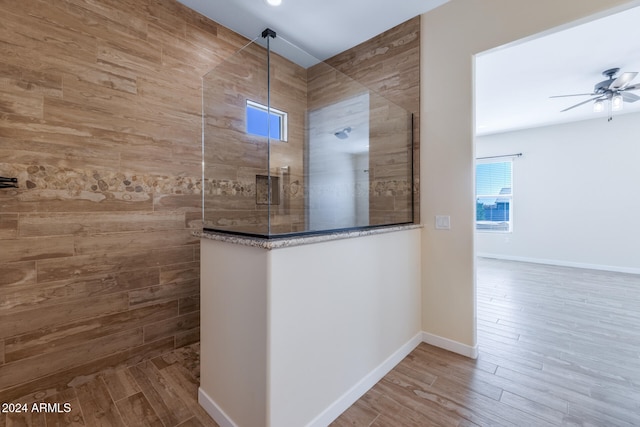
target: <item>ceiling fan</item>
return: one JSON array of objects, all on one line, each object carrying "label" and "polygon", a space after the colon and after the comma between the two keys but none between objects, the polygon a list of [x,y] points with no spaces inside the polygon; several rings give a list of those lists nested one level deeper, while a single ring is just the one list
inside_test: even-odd
[{"label": "ceiling fan", "polygon": [[638,72],[623,72],[620,76],[615,77],[621,68],[612,68],[601,72],[607,79],[596,84],[592,93],[587,93],[563,95],[552,96],[549,98],[556,98],[578,96],[591,96],[591,98],[561,110],[561,113],[594,101],[594,111],[598,112],[604,110],[604,102],[609,100],[609,122],[612,118],[611,111],[621,110],[624,102],[635,102],[640,100],[640,96],[629,92],[640,89],[640,84],[629,85],[638,74]]}]

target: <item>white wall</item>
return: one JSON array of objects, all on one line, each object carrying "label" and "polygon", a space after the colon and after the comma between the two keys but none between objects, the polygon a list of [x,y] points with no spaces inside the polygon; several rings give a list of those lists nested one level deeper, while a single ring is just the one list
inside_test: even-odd
[{"label": "white wall", "polygon": [[221,426],[282,427],[321,426],[329,424],[420,343],[420,229],[412,229],[389,233],[269,250],[206,239],[201,240],[201,373],[200,402]]},{"label": "white wall", "polygon": [[476,153],[478,157],[522,152],[523,156],[515,159],[513,172],[514,200],[513,233],[477,232],[476,249],[479,255],[574,266],[640,272],[640,169],[637,164],[640,159],[640,114],[616,115],[610,123],[604,116],[591,120],[486,136],[477,137]]},{"label": "white wall", "polygon": [[[267,305],[268,276],[264,273],[268,270],[268,252],[261,249],[205,239],[201,239],[201,355],[200,402],[215,419],[230,419],[238,426],[263,426],[267,411],[266,387],[267,383]],[[203,400],[202,391],[208,395]],[[210,404],[215,401],[215,408]]]},{"label": "white wall", "polygon": [[[341,400],[344,394],[357,385],[390,357],[420,333],[420,230],[409,230],[397,232],[275,250],[271,251],[270,324],[269,396],[270,426],[304,426]],[[325,425],[328,419],[320,417],[325,422],[318,422],[313,425]],[[348,405],[333,413],[338,416]],[[364,393],[372,383],[359,390]]]},{"label": "white wall", "polygon": [[[423,274],[422,283],[423,331],[472,347],[476,346],[475,322],[474,201],[474,170],[475,156],[473,138],[473,55],[603,11],[616,6],[638,4],[624,0],[452,0],[421,17],[421,155],[420,159],[421,185],[421,221],[425,226],[422,238],[422,258]],[[451,231],[434,230],[434,215],[451,215]]]}]

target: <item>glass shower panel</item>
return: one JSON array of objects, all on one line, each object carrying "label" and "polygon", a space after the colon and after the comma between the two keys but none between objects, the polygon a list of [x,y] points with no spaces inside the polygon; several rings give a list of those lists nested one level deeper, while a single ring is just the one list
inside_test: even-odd
[{"label": "glass shower panel", "polygon": [[269,106],[271,110],[286,115],[286,128],[283,132],[287,137],[278,139],[271,138],[269,146],[270,152],[270,173],[274,189],[278,194],[278,204],[272,204],[270,213],[271,235],[277,235],[307,231],[305,203],[305,173],[304,156],[306,145],[307,77],[307,66],[319,61],[315,58],[291,44],[281,37],[269,38],[270,89]]},{"label": "glass shower panel", "polygon": [[308,107],[305,179],[307,184],[307,231],[333,230],[408,223],[413,222],[413,131],[412,114],[391,102],[325,63],[318,63],[308,69],[307,102]]},{"label": "glass shower panel", "polygon": [[308,164],[307,168],[308,192],[308,225],[310,230],[335,229],[369,226],[369,153],[370,143],[369,120],[369,107],[370,97],[368,91],[360,93],[313,110],[309,112]]},{"label": "glass shower panel", "polygon": [[248,125],[248,101],[264,106],[268,106],[268,73],[266,49],[256,42],[252,42],[212,70],[203,77],[203,216],[204,228],[224,231],[263,235],[269,235],[269,173],[268,140],[255,132],[254,126]]},{"label": "glass shower panel", "polygon": [[413,126],[411,114],[324,62],[318,60],[280,37],[267,36],[255,40],[203,77],[203,216],[205,229],[264,237],[278,237],[302,233],[316,233],[366,227],[413,223]]},{"label": "glass shower panel", "polygon": [[414,191],[413,178],[413,115],[404,109],[379,95],[370,93],[370,137],[369,160],[369,225],[373,226],[408,223],[413,222]]}]

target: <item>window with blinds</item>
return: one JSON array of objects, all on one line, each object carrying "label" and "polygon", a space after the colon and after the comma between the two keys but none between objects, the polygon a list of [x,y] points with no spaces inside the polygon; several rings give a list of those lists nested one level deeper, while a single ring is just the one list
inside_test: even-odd
[{"label": "window with blinds", "polygon": [[477,162],[476,167],[476,230],[489,231],[510,232],[512,228],[513,196],[512,185],[512,160],[507,161]]}]

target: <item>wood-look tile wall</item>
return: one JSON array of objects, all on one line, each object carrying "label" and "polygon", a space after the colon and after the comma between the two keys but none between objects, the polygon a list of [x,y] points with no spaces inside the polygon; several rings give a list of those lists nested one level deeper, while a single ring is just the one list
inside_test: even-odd
[{"label": "wood-look tile wall", "polygon": [[190,227],[201,225],[201,77],[247,41],[171,0],[25,0],[0,3],[0,176],[19,177],[19,190],[0,189],[0,395],[3,401],[39,390],[61,388],[99,370],[138,361],[199,340],[199,241],[190,235]]},{"label": "wood-look tile wall", "polygon": [[[419,220],[419,157],[420,137],[419,133],[420,85],[420,17],[418,16],[324,62],[354,80],[357,84],[332,72],[322,65],[309,69],[309,109],[317,108],[358,93],[362,85],[414,115],[413,126],[413,175],[414,185],[412,189],[407,172],[410,167],[410,155],[399,138],[399,132],[403,132],[406,123],[401,114],[385,107],[385,101],[376,96],[372,96],[370,123],[370,224],[401,222],[403,218],[411,221],[410,213],[413,193],[414,219]],[[379,125],[380,115],[393,123],[393,128]]]}]

